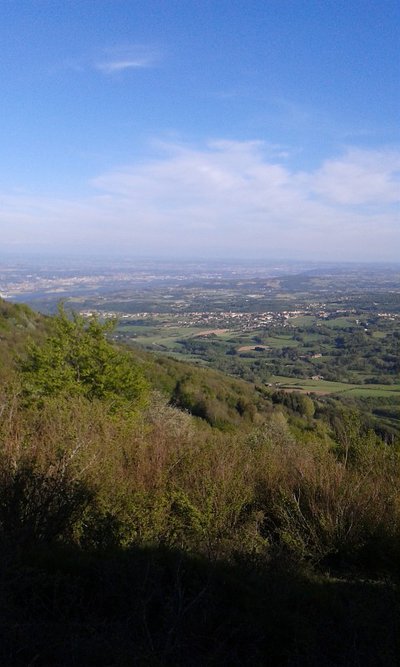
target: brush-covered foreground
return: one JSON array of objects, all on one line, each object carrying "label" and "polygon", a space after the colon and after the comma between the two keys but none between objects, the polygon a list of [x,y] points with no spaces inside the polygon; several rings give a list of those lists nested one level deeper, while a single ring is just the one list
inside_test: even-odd
[{"label": "brush-covered foreground", "polygon": [[[4,364],[0,404],[0,539],[2,554],[0,585],[0,663],[10,665],[372,665],[399,664],[400,458],[396,443],[385,443],[362,425],[354,413],[318,414],[319,408],[306,396],[272,399],[247,388],[240,397],[239,386],[203,370],[198,385],[186,372],[173,380],[172,366],[159,366],[159,388],[168,389],[169,398],[153,390],[158,361],[129,356],[106,341],[104,328],[97,322],[86,325],[78,318],[69,322],[63,312],[48,326],[48,337],[31,345],[15,364]],[[193,395],[193,384],[209,410],[220,410],[219,421],[191,415],[182,401]],[[224,412],[222,396],[229,404]]]}]

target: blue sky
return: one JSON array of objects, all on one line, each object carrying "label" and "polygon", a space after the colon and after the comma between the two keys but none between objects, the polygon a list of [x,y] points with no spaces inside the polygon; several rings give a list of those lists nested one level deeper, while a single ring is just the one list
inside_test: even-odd
[{"label": "blue sky", "polygon": [[3,252],[118,256],[225,257],[400,261],[400,138],[400,3],[395,0],[36,0],[0,0],[0,229]]}]

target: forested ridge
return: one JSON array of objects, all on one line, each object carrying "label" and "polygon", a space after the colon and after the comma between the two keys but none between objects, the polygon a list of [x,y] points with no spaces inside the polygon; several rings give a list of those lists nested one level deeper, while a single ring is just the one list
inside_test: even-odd
[{"label": "forested ridge", "polygon": [[0,585],[0,662],[9,665],[398,665],[399,646],[400,484],[400,443],[380,437],[360,412],[329,399],[269,390],[207,369],[114,345],[111,325],[66,314],[61,306],[55,318],[44,318],[23,307],[0,301],[0,540],[3,557]]}]

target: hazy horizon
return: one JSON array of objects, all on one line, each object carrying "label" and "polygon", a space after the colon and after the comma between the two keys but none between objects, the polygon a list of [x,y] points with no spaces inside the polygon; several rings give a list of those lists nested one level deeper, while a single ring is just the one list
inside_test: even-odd
[{"label": "hazy horizon", "polygon": [[113,255],[109,253],[85,254],[74,253],[66,254],[54,252],[44,253],[3,253],[0,249],[0,260],[5,268],[17,264],[23,267],[39,267],[44,261],[48,265],[54,264],[61,267],[67,263],[70,268],[77,267],[82,270],[86,267],[98,265],[104,269],[116,269],[116,265],[132,267],[143,265],[149,265],[155,268],[157,264],[164,265],[174,265],[178,268],[193,264],[213,267],[224,266],[232,267],[237,266],[260,268],[266,268],[286,266],[296,268],[300,270],[326,270],[330,268],[349,268],[364,267],[389,269],[393,268],[397,270],[400,266],[400,260],[327,260],[311,258],[265,257],[229,257],[191,256],[157,255],[139,256],[119,254]]}]

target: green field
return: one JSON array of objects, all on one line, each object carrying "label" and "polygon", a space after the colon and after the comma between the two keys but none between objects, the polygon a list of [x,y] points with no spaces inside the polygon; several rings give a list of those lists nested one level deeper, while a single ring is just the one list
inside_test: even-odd
[{"label": "green field", "polygon": [[167,347],[174,347],[179,339],[185,339],[197,336],[201,333],[201,329],[193,327],[150,327],[134,325],[127,327],[120,328],[116,331],[126,334],[129,334],[133,342],[145,347],[156,345]]},{"label": "green field", "polygon": [[334,319],[328,320],[324,320],[324,325],[331,328],[336,329],[345,329],[356,324],[356,317],[335,317]]},{"label": "green field", "polygon": [[[299,347],[299,341],[294,340],[292,335],[280,335],[276,336],[268,336],[265,343],[268,347],[273,348],[291,347],[296,348],[294,347]],[[255,335],[259,332],[255,331],[251,334]]]},{"label": "green field", "polygon": [[281,389],[287,389],[306,392],[311,392],[325,394],[345,394],[360,397],[369,397],[400,396],[400,384],[390,385],[377,384],[361,385],[328,381],[323,380],[301,379],[291,377],[279,376],[272,376],[270,382],[274,386]]}]

